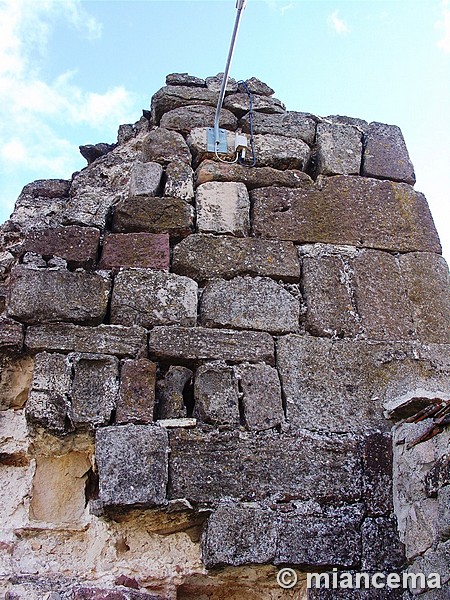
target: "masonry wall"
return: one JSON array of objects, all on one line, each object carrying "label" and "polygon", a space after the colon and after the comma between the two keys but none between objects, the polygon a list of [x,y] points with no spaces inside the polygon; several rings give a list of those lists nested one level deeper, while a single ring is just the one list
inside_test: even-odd
[{"label": "masonry wall", "polygon": [[[0,480],[0,589],[7,599],[219,600],[303,598],[410,598],[408,590],[305,591],[306,572],[401,572],[405,569],[440,574],[444,589],[414,590],[425,600],[447,598],[450,556],[448,403],[450,396],[450,311],[448,270],[425,197],[414,189],[414,171],[399,127],[340,116],[321,117],[286,110],[267,85],[254,78],[247,80],[254,104],[253,124],[256,166],[222,163],[206,147],[206,129],[213,121],[221,78],[200,79],[183,74],[171,74],[137,124],[119,126],[118,143],[81,147],[89,165],[70,180],[39,180],[24,187],[10,220],[1,227],[0,338]],[[221,116],[231,152],[237,128],[250,134],[249,100],[243,86],[230,81]],[[280,566],[294,567],[300,576],[297,588],[282,591],[275,579]]]}]

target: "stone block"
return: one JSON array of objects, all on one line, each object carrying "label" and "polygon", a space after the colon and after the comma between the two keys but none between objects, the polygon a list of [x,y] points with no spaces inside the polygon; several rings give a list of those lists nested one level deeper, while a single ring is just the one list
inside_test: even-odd
[{"label": "stone block", "polygon": [[365,519],[361,530],[362,536],[362,570],[367,571],[384,572],[382,571],[392,572],[402,568],[405,563],[404,545],[400,542],[397,527],[396,518],[378,517]]},{"label": "stone block", "polygon": [[25,466],[29,460],[27,456],[28,450],[29,440],[24,409],[8,409],[0,411],[0,463],[10,465]]},{"label": "stone block", "polygon": [[302,290],[306,307],[306,316],[305,320],[306,330],[315,336],[328,337],[352,337],[361,331],[360,320],[354,300],[351,282],[351,267],[343,254],[331,254],[319,256],[305,256],[302,261]]},{"label": "stone block", "polygon": [[139,196],[150,197],[157,196],[160,190],[163,171],[162,166],[156,162],[141,162],[137,161],[133,164],[130,175],[129,193],[130,197],[141,197]]},{"label": "stone block", "polygon": [[236,566],[248,564],[259,564],[272,563],[276,553],[278,535],[276,517],[273,511],[255,506],[230,505],[222,504],[212,514],[209,518],[203,533],[202,544],[202,561],[207,569],[225,566]]},{"label": "stone block", "polygon": [[48,228],[39,230],[32,230],[27,234],[23,248],[24,252],[31,252],[46,256],[57,256],[62,258],[74,268],[88,268],[92,267],[97,258],[100,233],[98,229],[91,227],[74,226]]},{"label": "stone block", "polygon": [[158,419],[178,419],[187,417],[187,408],[185,402],[185,392],[191,388],[194,373],[188,368],[178,365],[171,365],[166,373],[163,381],[158,382]]},{"label": "stone block", "polygon": [[73,363],[74,374],[71,389],[72,411],[72,421],[75,426],[85,426],[92,427],[109,424],[117,403],[119,383],[119,362],[117,358],[112,356],[96,354],[76,354],[68,356]]},{"label": "stone block", "polygon": [[133,269],[119,272],[115,279],[111,304],[111,323],[129,326],[138,325],[149,328],[155,325],[177,324],[184,326],[195,326],[197,319],[197,284],[189,278],[170,273],[140,269]]},{"label": "stone block", "polygon": [[184,200],[188,202],[192,201],[194,198],[194,192],[193,181],[194,173],[191,166],[181,161],[174,161],[167,165],[165,172],[164,196]]},{"label": "stone block", "polygon": [[166,80],[165,81],[167,86],[175,85],[176,86],[199,87],[205,87],[206,83],[204,79],[189,75],[188,73],[174,73],[166,76]]},{"label": "stone block", "polygon": [[332,507],[319,508],[306,514],[304,510],[289,512],[281,514],[279,526],[279,539],[275,564],[281,564],[285,563],[302,566],[304,568],[333,566],[350,568],[358,566],[360,560],[361,546],[361,536],[360,529],[363,518],[363,505],[357,504],[352,506]]},{"label": "stone block", "polygon": [[[276,98],[272,97],[258,96],[253,96],[253,110],[256,112],[260,112],[268,114],[286,113],[284,104]],[[223,105],[224,107],[234,113],[236,116],[241,117],[248,112],[250,108],[248,95],[245,93],[234,93],[225,97]]]},{"label": "stone block", "polygon": [[258,431],[269,429],[279,426],[284,421],[284,415],[282,401],[282,392],[278,373],[276,369],[264,364],[245,364],[235,368],[238,374],[239,380],[239,386],[242,396],[242,408],[245,424],[248,429]]},{"label": "stone block", "polygon": [[219,503],[225,497],[243,501],[259,501],[265,499],[288,500],[292,498],[303,500],[316,499],[330,501],[355,501],[361,497],[361,470],[357,441],[348,435],[329,436],[300,431],[292,435],[269,432],[205,432],[198,430],[170,430],[169,499],[185,498],[192,502],[205,502],[213,505]]},{"label": "stone block", "polygon": [[365,136],[365,144],[362,169],[362,174],[367,177],[372,177],[382,179],[389,179],[414,185],[416,180],[413,166],[410,159],[402,133],[399,127],[376,122],[371,122]]},{"label": "stone block", "polygon": [[205,88],[192,87],[188,86],[182,86],[178,84],[176,85],[167,85],[156,92],[151,99],[151,113],[152,119],[155,124],[159,124],[162,115],[172,110],[182,106],[195,105],[208,105],[213,107],[217,106],[218,92],[214,92]]},{"label": "stone block", "polygon": [[122,362],[120,372],[120,382],[119,395],[117,400],[116,415],[115,423],[138,423],[147,424],[152,422],[155,402],[156,364],[144,358],[134,360],[126,360]]},{"label": "stone block", "polygon": [[45,352],[36,356],[35,361],[33,375],[26,407],[26,417],[29,422],[43,427],[57,435],[63,435],[72,429],[71,420],[70,390],[71,384],[72,367],[68,357],[60,354],[49,354]]},{"label": "stone block", "polygon": [[60,225],[62,220],[64,211],[68,200],[71,184],[71,180],[53,179],[46,180],[38,180],[28,184],[24,187],[15,204],[14,211],[10,218],[11,222],[18,225],[25,230],[31,227],[47,227]]},{"label": "stone block", "polygon": [[239,275],[252,275],[263,276],[294,283],[300,280],[300,265],[295,246],[290,242],[252,238],[236,238],[228,236],[218,236],[207,234],[195,234],[189,236],[175,247],[173,253],[173,271],[179,274],[188,276],[198,281],[216,278],[230,278]]},{"label": "stone block", "polygon": [[99,477],[99,499],[106,506],[113,507],[140,506],[151,507],[163,505],[166,500],[166,491],[168,472],[168,451],[167,432],[162,428],[149,425],[126,425],[101,428],[96,431],[96,450],[95,454]]},{"label": "stone block", "polygon": [[245,361],[274,363],[274,344],[272,336],[265,332],[217,330],[198,327],[193,328],[173,327],[154,327],[149,334],[149,348],[151,355],[158,359],[197,362],[212,360],[221,360],[233,362],[241,362]]},{"label": "stone block", "polygon": [[246,93],[246,87],[250,93],[253,94],[265,96],[271,96],[274,94],[274,90],[269,86],[254,76],[249,79],[245,80],[245,87],[242,83],[238,82],[238,91],[241,93]]},{"label": "stone block", "polygon": [[81,324],[94,325],[101,323],[105,316],[109,298],[111,283],[109,278],[101,274],[78,271],[72,272],[62,269],[38,269],[28,268],[20,265],[13,268],[11,276],[7,312],[12,317],[29,324],[67,321]]},{"label": "stone block", "polygon": [[116,233],[146,232],[153,234],[168,234],[170,239],[180,239],[185,237],[193,231],[194,213],[193,207],[183,200],[176,198],[130,198],[122,201],[116,206],[113,218],[112,230]]},{"label": "stone block", "polygon": [[299,139],[279,135],[267,134],[257,134],[253,136],[257,163],[258,167],[266,166],[282,170],[287,169],[297,169],[305,172],[309,164],[311,152],[309,147],[306,143]]},{"label": "stone block", "polygon": [[247,236],[249,228],[249,219],[250,203],[248,193],[244,184],[229,182],[224,183],[220,182],[210,182],[201,185],[197,188],[195,198],[197,213],[197,227],[199,232],[229,233],[238,236]]},{"label": "stone block", "polygon": [[102,255],[99,265],[99,269],[106,269],[117,270],[122,267],[125,268],[142,268],[160,270],[169,270],[170,260],[169,235],[165,233],[112,233],[106,236],[103,243]]},{"label": "stone block", "polygon": [[157,128],[150,131],[144,138],[142,144],[142,159],[144,163],[151,162],[157,162],[166,165],[174,161],[179,160],[190,165],[192,158],[190,151],[184,140],[183,136],[177,132],[162,128]]},{"label": "stone block", "polygon": [[292,189],[277,187],[256,189],[251,191],[253,210],[253,233],[258,237],[292,240],[298,243],[323,243],[358,246],[399,252],[426,251],[440,253],[440,242],[425,197],[405,184],[351,176],[337,175],[332,177],[319,177],[314,186]]},{"label": "stone block", "polygon": [[[223,72],[218,74],[215,76],[207,77],[205,80],[206,85],[209,90],[216,92],[220,92],[222,86],[224,74]],[[233,78],[229,77],[226,84],[225,91],[227,94],[232,93],[236,93],[238,90],[238,86],[237,82]]]},{"label": "stone block", "polygon": [[300,301],[273,280],[266,278],[237,277],[229,281],[219,280],[208,283],[204,289],[201,300],[200,309],[200,318],[202,325],[209,327],[225,327],[239,329],[262,330],[277,333],[298,331],[299,327],[300,307]]},{"label": "stone block", "polygon": [[0,281],[4,281],[7,278],[12,267],[15,263],[15,256],[8,251],[0,251]]},{"label": "stone block", "polygon": [[390,433],[373,432],[365,436],[364,441],[363,459],[364,479],[364,493],[366,509],[369,516],[383,515],[387,515],[391,514],[393,510],[392,479],[393,460],[392,453],[392,437]]},{"label": "stone block", "polygon": [[317,124],[316,137],[317,158],[316,169],[316,174],[331,175],[360,175],[362,155],[362,132],[352,125],[341,123],[332,123],[322,122]]},{"label": "stone block", "polygon": [[65,323],[50,324],[27,327],[25,343],[26,347],[34,351],[40,351],[75,352],[88,353],[95,349],[98,353],[115,355],[119,357],[136,356],[146,351],[146,332],[144,328],[138,326],[126,327],[119,325],[100,325],[96,327],[86,327]]},{"label": "stone block", "polygon": [[[254,134],[270,134],[280,136],[292,137],[301,140],[310,146],[312,146],[314,142],[316,130],[316,121],[314,117],[307,113],[289,111],[283,114],[266,114],[259,112],[253,113],[253,128]],[[249,113],[241,118],[239,123],[245,133],[250,133],[250,124]]]},{"label": "stone block", "polygon": [[27,355],[18,356],[13,353],[9,355],[3,352],[0,356],[0,410],[12,408],[17,409],[23,407],[27,399],[32,378],[34,363],[34,359]]},{"label": "stone block", "polygon": [[[205,159],[217,160],[217,158],[214,151],[208,151],[208,128],[204,127],[196,127],[191,130],[187,136],[186,141],[193,157],[193,167],[195,168]],[[227,152],[229,156],[234,156],[235,152],[235,132],[227,131],[225,136],[226,140]]]},{"label": "stone block", "polygon": [[[170,130],[175,130],[186,135],[192,129],[196,127],[213,127],[215,119],[215,108],[211,106],[201,105],[193,105],[176,108],[166,113],[161,117],[160,126]],[[233,113],[223,108],[220,113],[220,117],[219,124],[220,128],[226,129],[234,131],[237,129],[237,118]]]},{"label": "stone block", "polygon": [[232,367],[222,363],[211,363],[203,365],[197,369],[195,376],[194,393],[194,397],[195,403],[193,416],[203,422],[218,426],[218,425],[239,426],[240,419],[239,410],[239,394],[238,383]]},{"label": "stone block", "polygon": [[450,321],[450,280],[448,267],[444,258],[435,253],[407,253],[399,257],[399,262],[401,274],[406,287],[406,292],[412,307],[414,324],[417,338],[425,343],[450,343],[450,329],[448,325]]},{"label": "stone block", "polygon": [[212,181],[225,182],[237,182],[244,183],[249,190],[262,187],[277,186],[296,188],[301,187],[308,183],[312,185],[313,183],[310,177],[302,171],[294,170],[286,170],[282,171],[269,167],[255,167],[250,169],[242,165],[235,163],[226,164],[211,160],[204,160],[197,168],[195,174],[196,185],[200,185],[204,183]]},{"label": "stone block", "polygon": [[3,317],[0,317],[0,349],[5,350],[13,350],[20,351],[22,348],[24,340],[24,333],[23,326],[19,323],[11,319]]}]

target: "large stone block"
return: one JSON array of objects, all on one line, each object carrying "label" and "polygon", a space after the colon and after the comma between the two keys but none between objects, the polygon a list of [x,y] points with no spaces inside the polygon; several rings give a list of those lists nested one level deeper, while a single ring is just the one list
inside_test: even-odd
[{"label": "large stone block", "polygon": [[144,328],[138,326],[126,327],[119,325],[101,325],[97,327],[86,327],[70,324],[57,323],[53,324],[31,326],[27,328],[25,343],[26,347],[34,351],[40,351],[75,352],[88,353],[95,349],[98,353],[115,355],[119,357],[136,356],[146,351],[146,332]]},{"label": "large stone block", "polygon": [[310,148],[306,143],[299,139],[270,134],[256,134],[254,137],[254,144],[256,156],[256,160],[258,167],[267,166],[282,170],[285,169],[297,169],[303,171],[307,170],[310,160]]},{"label": "large stone block", "polygon": [[185,498],[192,502],[219,503],[221,499],[227,497],[245,501],[257,501],[265,499],[320,499],[329,501],[358,500],[361,495],[361,470],[357,441],[351,437],[343,435],[331,436],[298,431],[293,435],[266,432],[256,434],[252,432],[204,432],[200,430],[172,430],[170,434],[169,495],[170,499]]},{"label": "large stone block", "polygon": [[111,323],[129,326],[137,324],[146,327],[151,327],[155,325],[176,324],[186,326],[195,326],[197,319],[197,284],[189,278],[169,273],[140,269],[121,271],[115,278],[111,304]]},{"label": "large stone block", "polygon": [[100,234],[98,229],[90,227],[71,226],[48,228],[41,230],[32,230],[27,234],[23,248],[24,252],[31,252],[46,256],[57,256],[62,258],[68,262],[73,268],[90,268],[96,260],[97,256]]},{"label": "large stone block", "polygon": [[242,82],[238,82],[238,91],[242,93],[246,92],[247,90],[252,94],[260,95],[265,96],[271,96],[274,94],[274,90],[269,86],[265,83],[255,77],[251,77],[245,81],[245,86]]},{"label": "large stone block", "polygon": [[362,154],[362,132],[352,125],[340,123],[332,123],[322,122],[317,125],[316,140],[317,158],[316,174],[333,175],[339,174],[346,175],[359,175],[361,166]]},{"label": "large stone block", "polygon": [[0,317],[0,349],[5,350],[13,350],[20,351],[22,348],[24,340],[24,329],[21,324],[11,319],[3,317]]},{"label": "large stone block", "polygon": [[154,198],[131,198],[124,200],[116,206],[114,214],[112,227],[113,231],[118,233],[145,232],[156,234],[168,233],[170,238],[175,239],[184,238],[193,231],[194,213],[193,208],[186,202],[178,198],[156,197]]},{"label": "large stone block", "polygon": [[125,268],[134,268],[132,267],[160,270],[169,270],[170,258],[169,238],[168,234],[162,233],[113,233],[106,236],[104,240],[102,254],[99,266],[100,269],[108,269],[117,270],[122,267]]},{"label": "large stone block", "polygon": [[[161,117],[160,126],[171,130],[175,130],[180,132],[186,134],[192,129],[196,127],[213,127],[215,118],[215,107],[204,105],[193,105],[176,108],[166,113]],[[219,124],[220,128],[227,129],[234,131],[237,129],[237,118],[233,113],[223,108],[220,113],[220,117]]]},{"label": "large stone block", "polygon": [[249,190],[262,187],[277,186],[296,188],[301,187],[308,183],[312,184],[312,180],[307,174],[302,171],[294,170],[286,170],[282,171],[269,167],[255,167],[250,169],[245,166],[235,163],[226,164],[212,160],[204,160],[198,167],[195,173],[196,186],[211,181],[226,182],[239,182],[244,183]]},{"label": "large stone block", "polygon": [[180,199],[189,202],[194,199],[194,182],[193,184],[194,173],[191,166],[179,160],[168,164],[165,171],[165,175],[164,196]]},{"label": "large stone block", "polygon": [[10,316],[26,323],[40,323],[66,321],[83,324],[94,325],[101,323],[106,313],[111,285],[110,279],[101,274],[88,273],[80,271],[72,272],[62,269],[35,269],[22,266],[15,266],[11,275],[7,312]]},{"label": "large stone block", "polygon": [[365,136],[365,144],[362,169],[362,174],[367,177],[373,177],[383,179],[389,179],[414,185],[416,180],[413,166],[410,159],[402,133],[399,127],[376,122],[371,122]]},{"label": "large stone block", "polygon": [[[205,81],[207,88],[218,93],[221,89],[223,81],[224,74],[223,72],[216,75],[217,76],[206,77]],[[227,81],[225,88],[225,92],[229,94],[230,93],[236,93],[238,90],[238,86],[237,81],[230,77]]]},{"label": "large stone block", "polygon": [[157,196],[160,189],[163,170],[162,166],[156,162],[146,162],[144,163],[137,161],[133,164],[130,175],[129,193],[130,197],[135,197],[139,196],[150,197]]},{"label": "large stone block", "polygon": [[218,236],[206,234],[195,234],[188,237],[175,247],[173,253],[173,272],[188,276],[198,281],[222,277],[227,279],[239,275],[255,275],[268,277],[289,282],[298,282],[300,278],[300,266],[295,246],[290,242],[252,238],[236,238],[228,236]]},{"label": "large stone block", "polygon": [[197,362],[212,360],[223,360],[233,362],[241,362],[245,361],[274,363],[274,345],[273,338],[266,332],[220,330],[216,329],[171,327],[156,327],[151,330],[149,336],[149,348],[151,355],[158,359]]},{"label": "large stone block", "polygon": [[[314,117],[307,113],[289,111],[283,114],[266,114],[259,112],[253,113],[253,130],[254,134],[269,134],[290,137],[299,139],[312,146],[314,142],[316,130],[316,121]],[[249,113],[240,119],[240,124],[244,133],[250,133],[250,124]]]},{"label": "large stone block", "polygon": [[149,425],[124,425],[98,429],[96,433],[96,448],[95,455],[99,477],[99,499],[104,505],[114,507],[139,505],[149,507],[165,504],[168,472],[168,451],[167,432],[162,428]]},{"label": "large stone block", "polygon": [[200,308],[200,319],[202,324],[209,327],[224,327],[240,329],[253,329],[279,333],[299,330],[300,300],[271,279],[265,278],[237,277],[229,281],[219,280],[208,283],[203,291]]},{"label": "large stone block", "polygon": [[14,211],[10,218],[11,222],[18,225],[23,229],[28,229],[32,227],[52,227],[59,226],[62,221],[65,208],[68,201],[71,184],[71,180],[53,179],[47,180],[38,180],[28,184],[24,187],[15,204]]},{"label": "large stone block", "polygon": [[175,85],[167,85],[156,92],[151,99],[151,112],[154,123],[159,124],[162,115],[172,110],[182,106],[195,105],[203,105],[216,106],[218,98],[218,92],[214,92],[205,88]]},{"label": "large stone block", "polygon": [[294,241],[300,243],[315,243],[320,242],[405,252],[417,250],[440,253],[440,243],[425,197],[405,184],[366,178],[336,175],[328,178],[320,177],[314,185],[298,189],[276,188],[261,188],[250,192],[253,205],[253,231],[256,236]]},{"label": "large stone block", "polygon": [[250,203],[248,193],[244,184],[230,182],[226,183],[218,182],[209,182],[198,187],[196,191],[197,227],[199,232],[229,233],[238,236],[244,236],[248,234],[249,226],[249,219]]},{"label": "large stone block", "polygon": [[[284,113],[286,112],[284,104],[279,100],[273,97],[257,96],[253,96],[253,110],[256,112],[260,112],[269,114]],[[241,117],[248,112],[250,108],[248,95],[245,93],[236,93],[225,96],[223,106],[239,117]]]},{"label": "large stone block", "polygon": [[195,403],[193,416],[203,422],[215,425],[222,425],[239,426],[240,419],[239,410],[239,392],[238,383],[233,368],[223,363],[211,363],[200,366],[195,375],[194,394]]},{"label": "large stone block", "polygon": [[146,135],[142,143],[142,152],[143,162],[157,162],[166,165],[177,160],[190,164],[192,159],[189,149],[184,140],[183,136],[177,132],[162,128],[156,128]]},{"label": "large stone block", "polygon": [[120,382],[119,395],[117,400],[116,415],[115,423],[140,423],[147,424],[152,422],[155,402],[156,364],[144,358],[134,360],[126,360],[122,362],[120,372]]},{"label": "large stone block", "polygon": [[282,401],[282,392],[278,373],[276,369],[264,364],[245,364],[235,368],[238,373],[239,381],[239,386],[242,396],[242,408],[245,424],[250,430],[261,431],[279,426],[284,421],[284,415]]},{"label": "large stone block", "polygon": [[386,571],[391,572],[402,568],[405,563],[404,545],[400,542],[397,527],[397,523],[395,518],[378,517],[376,518],[367,518],[362,527],[362,570],[380,572]]},{"label": "large stone block", "polygon": [[173,73],[167,75],[165,81],[167,86],[177,86],[198,87],[205,88],[206,84],[204,79],[189,75],[188,73]]}]

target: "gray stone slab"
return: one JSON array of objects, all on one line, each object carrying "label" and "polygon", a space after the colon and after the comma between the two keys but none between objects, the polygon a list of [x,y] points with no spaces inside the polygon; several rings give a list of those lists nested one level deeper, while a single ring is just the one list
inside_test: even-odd
[{"label": "gray stone slab", "polygon": [[234,368],[239,377],[239,385],[242,395],[242,405],[243,415],[246,427],[251,430],[258,431],[266,430],[279,426],[284,420],[284,416],[282,400],[282,392],[279,378],[277,370],[269,365],[261,364],[244,364]]},{"label": "gray stone slab", "polygon": [[229,233],[238,236],[246,236],[249,230],[250,222],[250,203],[248,193],[244,184],[231,182],[209,182],[197,187],[195,195],[195,201],[197,213],[197,228],[199,232]]},{"label": "gray stone slab", "polygon": [[239,407],[239,393],[238,382],[232,367],[222,363],[208,363],[199,367],[195,373],[194,394],[195,403],[194,408],[193,417],[203,422],[217,426],[221,425],[238,426],[240,422]]},{"label": "gray stone slab", "polygon": [[362,132],[352,125],[340,123],[332,123],[322,122],[317,124],[316,139],[317,158],[316,169],[316,174],[333,175],[339,174],[346,175],[360,175],[362,155]]},{"label": "gray stone slab", "polygon": [[164,196],[184,200],[188,202],[192,201],[194,198],[194,182],[193,184],[194,173],[192,167],[182,161],[177,160],[168,164],[165,171],[165,175]]},{"label": "gray stone slab", "polygon": [[[214,125],[216,109],[212,106],[200,105],[192,105],[177,108],[165,113],[162,117],[160,123],[161,127],[177,131],[186,134],[195,127],[211,127]],[[237,117],[231,112],[222,108],[220,115],[219,126],[223,129],[228,129],[234,131],[237,129]]]},{"label": "gray stone slab", "polygon": [[310,163],[311,153],[309,146],[300,139],[271,134],[256,134],[254,137],[254,144],[256,156],[256,164],[260,167],[267,166],[282,170],[287,169],[296,169],[302,171],[306,171]]},{"label": "gray stone slab", "polygon": [[159,124],[162,115],[172,110],[182,106],[195,105],[203,105],[216,106],[218,98],[218,92],[214,92],[205,88],[175,85],[167,85],[156,92],[151,99],[151,111],[152,119],[155,124]]},{"label": "gray stone slab", "polygon": [[[310,147],[314,143],[316,128],[316,121],[310,114],[306,113],[291,111],[281,114],[266,114],[259,112],[254,113],[253,118],[253,128],[254,134],[270,134],[295,138],[305,141]],[[250,125],[249,114],[246,115],[240,119],[240,124],[244,132],[250,133]]]},{"label": "gray stone slab", "polygon": [[150,197],[157,196],[160,189],[163,170],[162,166],[156,162],[141,162],[137,161],[133,164],[130,175],[129,193],[131,197],[135,197],[139,196]]}]

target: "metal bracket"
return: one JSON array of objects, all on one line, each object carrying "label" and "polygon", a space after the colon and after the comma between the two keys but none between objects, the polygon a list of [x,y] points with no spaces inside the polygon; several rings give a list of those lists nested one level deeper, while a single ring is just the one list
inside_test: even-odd
[{"label": "metal bracket", "polygon": [[207,130],[207,152],[218,152],[228,154],[227,135],[227,131],[222,129],[218,129],[219,136],[217,141],[220,143],[216,143],[215,135],[215,131],[214,127],[208,127]]}]

